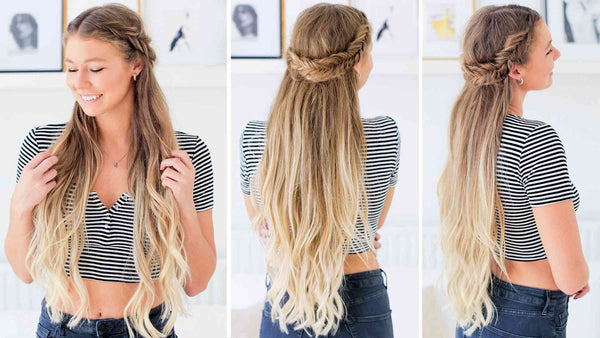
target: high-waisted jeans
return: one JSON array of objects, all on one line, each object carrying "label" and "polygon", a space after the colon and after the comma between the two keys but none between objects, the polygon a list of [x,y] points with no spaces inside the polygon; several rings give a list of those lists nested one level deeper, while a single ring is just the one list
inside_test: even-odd
[{"label": "high-waisted jeans", "polygon": [[[559,290],[554,291],[512,284],[494,277],[491,295],[496,311],[491,323],[483,328],[477,330],[469,337],[500,337],[521,338],[542,337],[547,338],[554,337],[561,338],[566,337],[566,330],[568,314],[568,296]],[[456,337],[467,337],[461,327],[456,328]]]},{"label": "high-waisted jeans", "polygon": [[[337,333],[326,336],[332,338],[389,338],[393,336],[391,313],[387,291],[387,278],[383,270],[380,269],[345,275],[341,294],[346,307],[345,317],[340,323]],[[289,337],[309,337],[309,333],[304,330],[294,330],[292,325],[288,325],[289,334],[281,333],[278,321],[271,322],[271,305],[265,301],[260,331],[260,338]]]},{"label": "high-waisted jeans", "polygon": [[[36,337],[40,338],[69,337],[93,337],[102,338],[106,337],[117,338],[122,338],[129,337],[127,327],[123,318],[112,319],[90,319],[89,321],[85,319],[81,320],[78,325],[71,329],[66,326],[72,316],[68,314],[63,315],[62,321],[57,323],[52,323],[46,309],[46,302],[44,298],[42,302],[42,309],[39,320]],[[161,330],[164,326],[164,322],[161,321],[160,316],[163,305],[159,305],[151,310],[149,314],[150,320],[156,329]],[[166,337],[171,338],[178,338],[174,330]],[[142,336],[135,333],[136,338]]]}]

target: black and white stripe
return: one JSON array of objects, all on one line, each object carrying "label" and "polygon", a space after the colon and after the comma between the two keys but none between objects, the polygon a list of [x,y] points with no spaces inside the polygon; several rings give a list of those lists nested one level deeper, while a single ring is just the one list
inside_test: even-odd
[{"label": "black and white stripe", "polygon": [[[123,193],[112,207],[108,208],[100,201],[96,192],[92,191],[89,195],[85,215],[85,241],[79,264],[79,270],[82,278],[113,282],[139,282],[139,277],[136,271],[133,256],[134,235],[133,231],[134,219],[134,201],[128,193]],[[213,208],[213,176],[212,165],[209,150],[203,141],[197,136],[175,131],[179,149],[187,152],[195,168],[195,178],[193,192],[193,198],[196,211],[199,212]],[[66,124],[51,124],[31,129],[21,147],[17,167],[17,183],[25,165],[38,153],[46,150],[55,142],[65,129]],[[153,279],[159,278],[160,266],[156,265],[152,269],[152,275]],[[69,274],[69,261],[65,265],[65,270]]]},{"label": "black and white stripe", "polygon": [[518,261],[534,261],[546,259],[546,254],[539,235],[532,208],[571,199],[576,211],[579,205],[579,195],[569,176],[565,151],[560,139],[555,130],[549,125],[539,121],[528,120],[513,114],[508,114],[503,122],[502,138],[497,160],[497,184],[504,211],[505,233],[505,255],[506,259]]},{"label": "black and white stripe", "polygon": [[[363,119],[363,124],[366,142],[366,169],[364,181],[368,199],[368,212],[370,235],[374,236],[387,193],[388,189],[396,184],[400,151],[400,135],[395,121],[388,116]],[[241,187],[244,194],[250,195],[250,181],[256,170],[265,148],[266,128],[266,121],[249,121],[241,135],[240,144],[241,165],[240,169]],[[357,240],[345,251],[349,253],[360,253],[369,249],[369,243]],[[364,234],[364,226],[361,221],[357,221],[357,231]]]}]

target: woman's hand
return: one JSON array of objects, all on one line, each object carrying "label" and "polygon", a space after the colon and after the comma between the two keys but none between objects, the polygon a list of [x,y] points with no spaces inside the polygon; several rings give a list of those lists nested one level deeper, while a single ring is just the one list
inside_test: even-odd
[{"label": "woman's hand", "polygon": [[575,293],[573,298],[576,299],[582,298],[584,296],[588,293],[590,288],[589,289],[589,284],[586,284],[583,288],[576,293]]},{"label": "woman's hand", "polygon": [[181,150],[175,150],[171,153],[173,157],[163,160],[160,164],[160,170],[163,171],[161,178],[161,182],[163,187],[170,189],[182,214],[189,213],[191,216],[191,213],[195,214],[195,208],[193,198],[193,190],[195,175],[195,169],[191,160],[187,153]]},{"label": "woman's hand", "polygon": [[39,204],[56,185],[55,178],[57,174],[56,169],[51,169],[58,161],[58,157],[53,155],[49,151],[45,151],[38,154],[24,167],[14,191],[11,203],[13,208],[21,212],[31,212],[37,204]]}]

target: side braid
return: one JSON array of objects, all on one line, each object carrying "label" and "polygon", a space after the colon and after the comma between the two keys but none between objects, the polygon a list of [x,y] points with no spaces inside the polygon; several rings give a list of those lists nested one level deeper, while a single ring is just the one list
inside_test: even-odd
[{"label": "side braid", "polygon": [[476,86],[484,86],[503,82],[507,77],[515,61],[517,61],[517,55],[521,55],[521,49],[525,47],[529,43],[523,43],[531,39],[531,35],[528,30],[526,30],[510,35],[507,39],[502,50],[496,54],[493,61],[481,63],[477,62],[469,63],[463,60],[462,69],[465,80]]},{"label": "side braid", "polygon": [[292,48],[289,48],[286,54],[287,65],[294,79],[298,80],[302,78],[308,81],[315,82],[321,82],[340,77],[348,72],[353,66],[359,62],[370,42],[371,29],[369,24],[363,24],[358,27],[354,40],[349,45],[345,51],[332,54],[322,58],[315,58],[315,59],[297,54]]}]

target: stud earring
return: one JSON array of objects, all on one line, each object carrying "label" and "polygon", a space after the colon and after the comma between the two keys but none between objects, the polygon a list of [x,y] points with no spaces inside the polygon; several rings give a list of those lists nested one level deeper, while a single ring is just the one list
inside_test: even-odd
[{"label": "stud earring", "polygon": [[133,80],[136,81],[137,74],[134,74],[133,76]]},{"label": "stud earring", "polygon": [[519,86],[523,85],[524,81],[523,77],[522,79],[521,77],[520,80],[518,84]]}]

